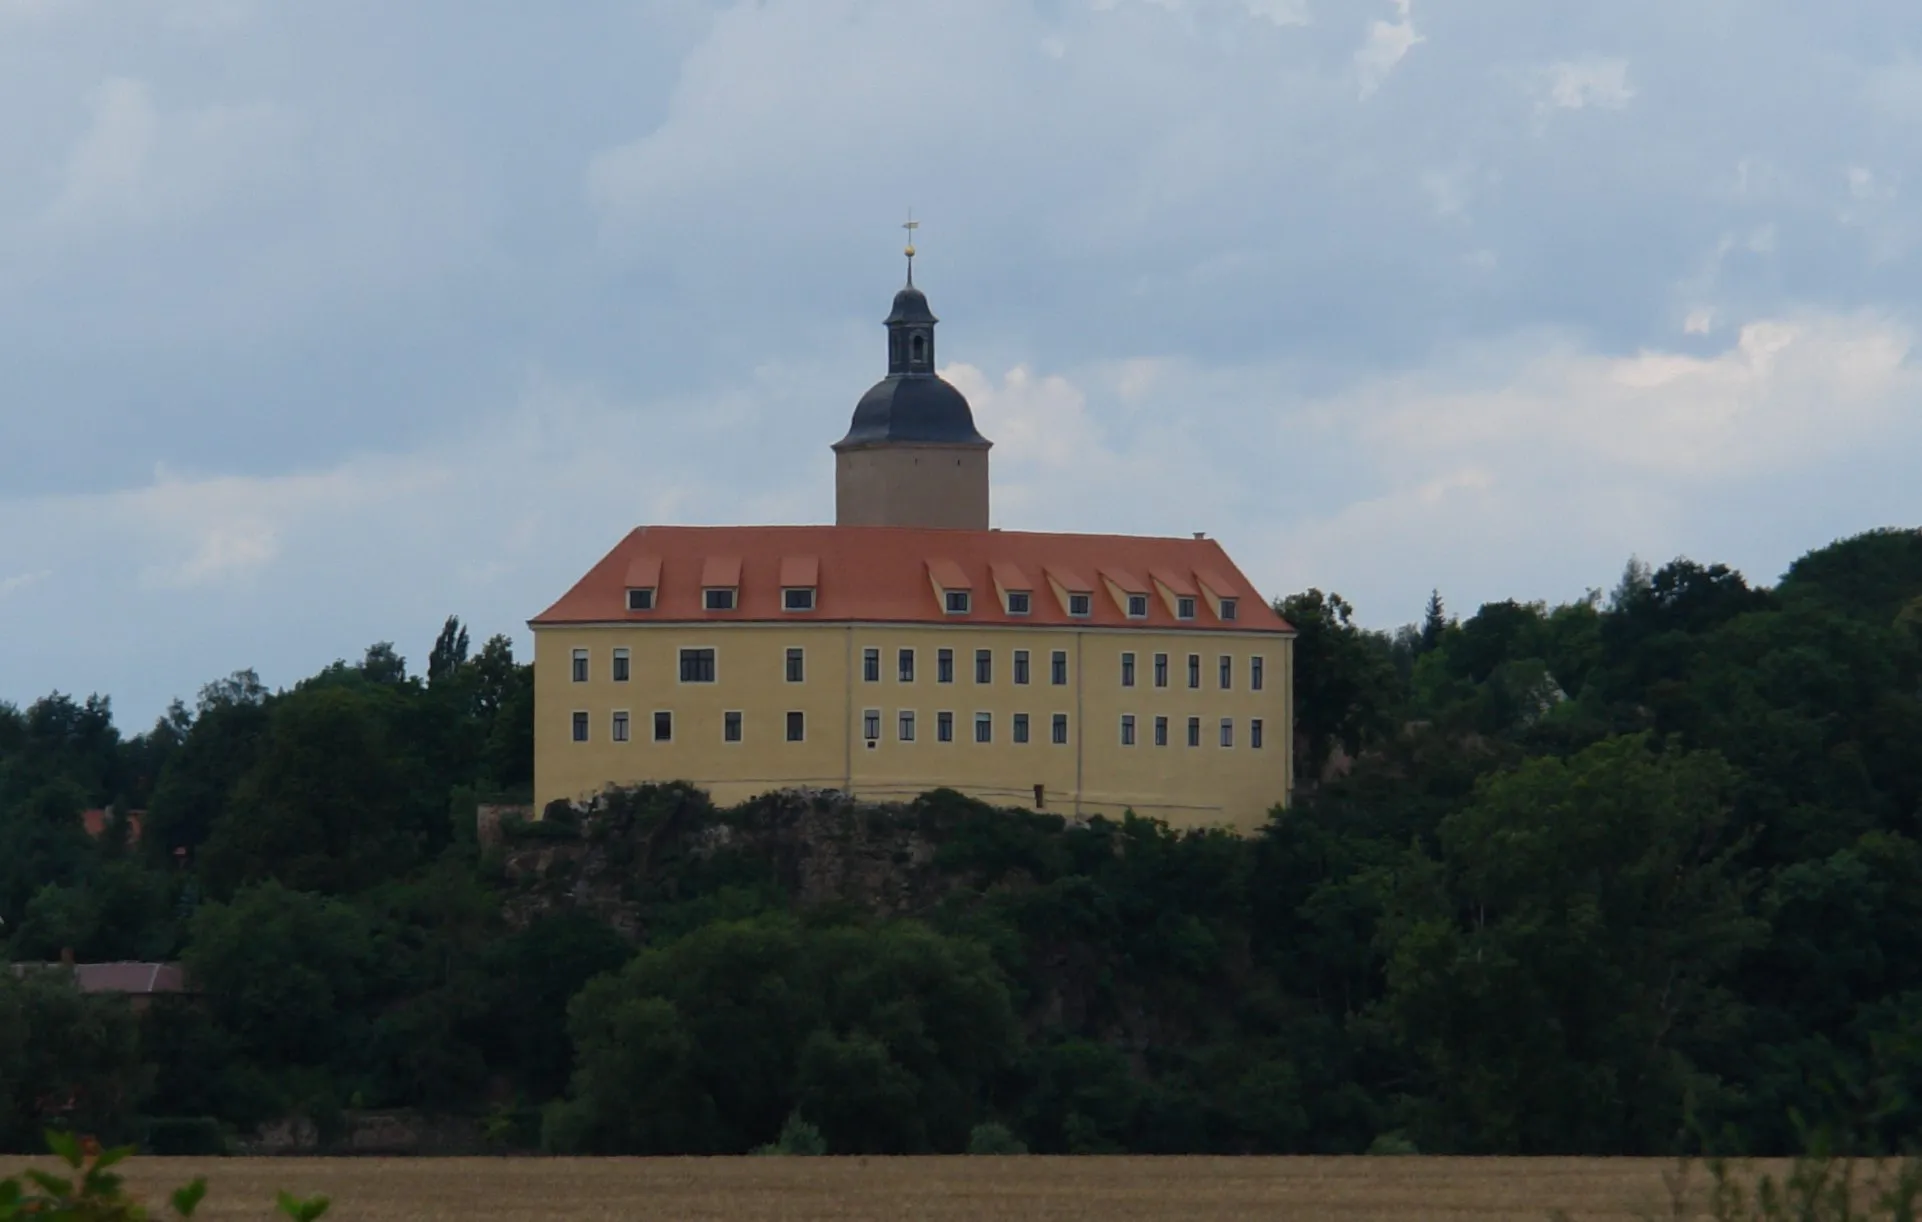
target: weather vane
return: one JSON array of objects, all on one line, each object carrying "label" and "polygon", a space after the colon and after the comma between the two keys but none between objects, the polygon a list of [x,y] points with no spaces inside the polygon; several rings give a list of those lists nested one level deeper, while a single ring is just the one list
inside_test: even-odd
[{"label": "weather vane", "polygon": [[901,226],[908,232],[908,241],[904,252],[908,261],[908,284],[912,285],[912,261],[916,253],[916,249],[913,242],[914,232],[920,225],[912,218],[912,211],[911,206],[908,211],[908,220]]}]

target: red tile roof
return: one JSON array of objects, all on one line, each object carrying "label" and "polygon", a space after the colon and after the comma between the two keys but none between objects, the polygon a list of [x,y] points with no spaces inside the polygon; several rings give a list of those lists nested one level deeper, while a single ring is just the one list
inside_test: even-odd
[{"label": "red tile roof", "polygon": [[[98,839],[104,835],[113,815],[112,809],[95,809],[84,810],[81,817],[84,830],[94,839]],[[127,835],[129,843],[137,843],[140,839],[142,823],[146,812],[137,810],[128,812],[126,817],[127,825]]]},{"label": "red tile roof", "polygon": [[[637,527],[531,625],[728,621],[792,621],[1021,624],[1266,632],[1292,632],[1213,539],[872,527],[662,527]],[[1042,573],[1069,592],[1093,592],[1078,574],[1082,571],[1148,573],[1172,587],[1191,593],[1199,579],[1218,595],[1239,598],[1237,620],[1221,622],[1205,607],[1195,620],[1177,621],[1160,599],[1152,600],[1148,618],[1131,620],[1110,598],[1094,599],[1090,616],[1072,617],[1047,585],[1032,590],[1030,615],[1009,616],[994,589],[996,576],[1005,583]],[[813,611],[784,612],[781,590],[802,561],[812,561],[819,581]],[[705,611],[702,591],[719,573],[735,573],[739,588],[737,610]],[[947,614],[929,576],[977,589],[971,612],[964,615]],[[653,610],[629,612],[624,592],[641,575],[657,588]]]}]

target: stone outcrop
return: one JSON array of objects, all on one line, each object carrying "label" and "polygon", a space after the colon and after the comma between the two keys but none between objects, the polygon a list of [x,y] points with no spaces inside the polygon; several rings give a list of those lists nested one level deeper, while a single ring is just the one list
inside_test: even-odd
[{"label": "stone outcrop", "polygon": [[849,902],[879,915],[900,916],[925,911],[962,881],[951,871],[937,868],[936,855],[960,821],[978,815],[967,798],[936,793],[911,803],[879,804],[856,801],[837,791],[793,790],[771,793],[726,811],[717,811],[701,791],[682,785],[650,785],[609,791],[583,804],[554,803],[537,823],[509,819],[500,825],[504,873],[515,889],[507,903],[508,920],[519,927],[548,911],[584,911],[637,941],[645,935],[641,917],[650,899],[672,901],[686,880],[712,870],[730,870],[777,888],[800,907]]}]

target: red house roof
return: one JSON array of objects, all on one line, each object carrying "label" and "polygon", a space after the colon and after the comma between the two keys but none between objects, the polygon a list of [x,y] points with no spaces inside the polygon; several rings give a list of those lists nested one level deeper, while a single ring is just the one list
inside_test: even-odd
[{"label": "red house roof", "polygon": [[[1213,539],[872,527],[665,527],[637,527],[554,604],[529,622],[535,627],[576,624],[807,621],[1075,626],[1292,633]],[[1133,620],[1106,590],[1097,591],[1081,579],[1082,572],[1148,573],[1172,589],[1191,594],[1198,583],[1235,603],[1235,619],[1225,621],[1204,601],[1192,620],[1178,620],[1163,598],[1151,598],[1148,617]],[[782,588],[811,567],[818,583],[812,610],[784,611]],[[1005,590],[1009,580],[1032,581],[1027,615],[1009,615],[995,578]],[[702,592],[720,581],[738,585],[734,610],[707,611]],[[1048,580],[1073,593],[1094,593],[1088,615],[1073,617]],[[643,585],[655,590],[651,610],[630,612],[625,591]],[[938,592],[953,589],[972,590],[968,611],[951,614]]]}]

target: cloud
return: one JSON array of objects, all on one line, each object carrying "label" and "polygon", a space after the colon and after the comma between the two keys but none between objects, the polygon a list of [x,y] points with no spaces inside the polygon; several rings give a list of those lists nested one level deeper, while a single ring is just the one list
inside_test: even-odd
[{"label": "cloud", "polygon": [[36,571],[17,574],[0,579],[0,600],[6,599],[39,584],[52,576],[51,570],[42,569]]},{"label": "cloud", "polygon": [[1398,16],[1393,22],[1376,19],[1371,21],[1363,45],[1354,53],[1354,63],[1363,99],[1375,93],[1388,76],[1415,46],[1426,39],[1415,31],[1411,12],[1412,0],[1393,0]]},{"label": "cloud", "polygon": [[285,146],[290,134],[286,119],[269,106],[214,106],[164,115],[157,107],[145,81],[111,77],[91,91],[89,125],[67,154],[58,193],[46,209],[46,221],[56,231],[177,220],[203,212],[232,193],[269,182],[286,165]]},{"label": "cloud", "polygon": [[1637,93],[1628,77],[1628,64],[1625,58],[1588,57],[1583,59],[1557,61],[1541,72],[1540,94],[1541,104],[1545,108],[1580,110],[1589,108],[1619,110],[1626,108]]},{"label": "cloud", "polygon": [[1241,0],[1250,16],[1264,18],[1278,26],[1306,26],[1314,23],[1308,0]]}]

